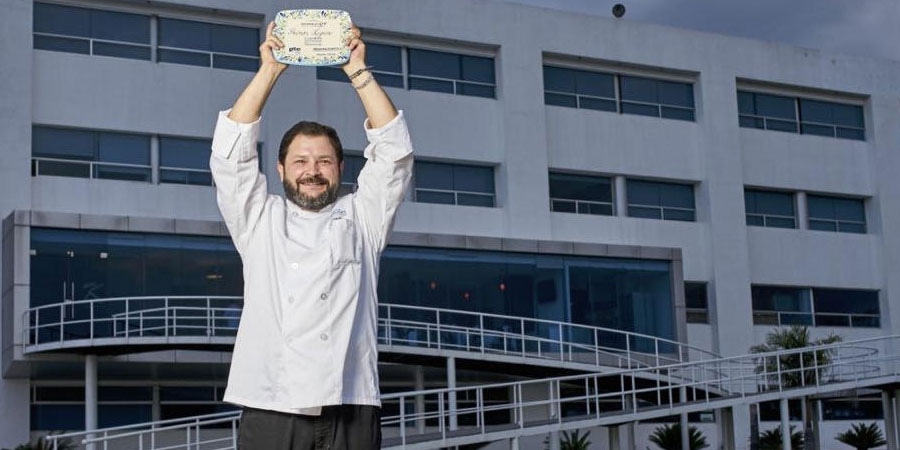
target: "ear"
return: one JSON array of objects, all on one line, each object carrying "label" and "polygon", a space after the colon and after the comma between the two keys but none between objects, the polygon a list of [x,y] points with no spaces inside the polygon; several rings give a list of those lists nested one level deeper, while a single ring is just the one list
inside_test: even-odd
[{"label": "ear", "polygon": [[284,165],[279,161],[277,164],[277,168],[280,179],[283,184],[284,176]]}]

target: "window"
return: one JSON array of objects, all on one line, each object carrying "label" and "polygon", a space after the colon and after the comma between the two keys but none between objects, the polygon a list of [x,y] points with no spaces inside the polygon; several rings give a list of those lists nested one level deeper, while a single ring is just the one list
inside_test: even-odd
[{"label": "window", "polygon": [[35,3],[33,14],[34,39],[33,44],[36,49],[147,60],[151,60],[150,35],[150,16],[43,3]]},{"label": "window", "polygon": [[550,211],[600,215],[613,215],[613,199],[611,179],[607,177],[575,175],[550,172],[549,177],[550,203]]},{"label": "window", "polygon": [[883,413],[881,399],[876,396],[863,396],[855,398],[822,399],[822,410],[823,420],[830,421],[873,420],[883,420]]},{"label": "window", "polygon": [[[217,68],[251,71],[258,70],[258,47],[260,38],[258,28],[228,25],[161,17],[155,20],[149,15],[128,13],[42,3],[34,3],[34,49],[148,60],[152,60],[155,52],[157,61]],[[155,25],[158,36],[157,47],[151,46],[151,30]]]},{"label": "window", "polygon": [[811,308],[809,289],[801,288],[766,286],[751,286],[754,325],[813,325],[813,318]]},{"label": "window", "polygon": [[865,213],[864,200],[847,198],[813,195],[807,195],[807,201],[809,229],[814,230],[840,232],[859,233],[863,234],[867,232]]},{"label": "window", "polygon": [[632,76],[557,67],[545,65],[543,68],[545,104],[550,105],[652,116],[691,121],[695,121],[695,111],[693,85],[689,83],[661,80],[643,77]]},{"label": "window", "polygon": [[[32,431],[79,431],[84,429],[84,386],[32,386],[31,405],[30,410]],[[111,427],[151,421],[152,399],[152,386],[98,386],[98,424],[100,428]]]},{"label": "window", "polygon": [[684,221],[695,221],[695,208],[693,186],[688,184],[657,182],[627,179],[627,188],[628,216],[635,217]]},{"label": "window", "polygon": [[[477,56],[372,43],[367,45],[367,62],[373,66],[373,74],[380,83],[387,86],[471,96],[496,98],[496,82],[494,57]],[[333,81],[349,82],[347,77],[340,68],[320,67],[317,71],[317,79]],[[404,56],[408,62],[405,74],[403,67]]]},{"label": "window", "polygon": [[150,136],[135,134],[60,128],[34,125],[32,135],[32,176],[44,175],[141,181],[147,182],[151,181],[150,153]]},{"label": "window", "polygon": [[164,62],[249,71],[256,71],[259,66],[258,58],[260,37],[258,29],[254,28],[215,24],[179,19],[160,18],[158,28],[159,39],[158,60]]},{"label": "window", "polygon": [[366,160],[364,156],[350,155],[345,153],[343,157],[344,165],[341,182],[341,195],[355,192],[358,186],[357,182],[360,172],[365,164]]},{"label": "window", "polygon": [[491,207],[495,207],[495,193],[493,168],[455,164],[424,162],[415,161],[415,202],[434,203]]},{"label": "window", "polygon": [[709,323],[708,315],[707,284],[703,282],[684,282],[684,288],[686,311],[686,319],[687,323]]},{"label": "window", "polygon": [[[780,421],[780,401],[766,401],[759,403],[759,417],[761,421],[776,421],[774,422]],[[802,409],[801,400],[797,399],[790,399],[788,402],[788,412],[789,420],[794,421],[802,421]]]},{"label": "window", "polygon": [[748,189],[744,191],[746,215],[746,224],[750,226],[756,226],[786,228],[796,228],[796,218],[794,206],[793,194],[789,193]]},{"label": "window", "polygon": [[160,162],[159,175],[160,183],[190,184],[211,186],[213,182],[209,165],[211,140],[205,139],[180,138],[160,136],[159,141]]},{"label": "window", "polygon": [[739,123],[741,127],[764,129],[858,140],[865,140],[864,118],[861,106],[777,95],[758,93],[738,90]]},{"label": "window", "polygon": [[[402,47],[375,43],[366,43],[366,63],[374,67],[371,72],[380,85],[384,86],[404,88],[404,75],[402,65]],[[344,82],[349,82],[348,77],[340,67],[320,66],[316,68],[317,74],[317,79]]]},{"label": "window", "polygon": [[765,286],[751,286],[755,325],[795,325],[862,327],[880,327],[878,291],[822,288],[804,288]]},{"label": "window", "polygon": [[812,288],[815,310],[815,320],[817,326],[880,327],[880,311],[877,291],[840,289]]}]

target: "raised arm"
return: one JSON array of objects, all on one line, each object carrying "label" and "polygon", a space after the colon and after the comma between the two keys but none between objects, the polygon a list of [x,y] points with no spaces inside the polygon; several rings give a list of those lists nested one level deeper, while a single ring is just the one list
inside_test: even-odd
[{"label": "raised arm", "polygon": [[380,128],[392,120],[398,113],[388,96],[374,78],[373,74],[365,69],[365,44],[361,39],[361,34],[359,29],[353,24],[352,31],[355,37],[349,43],[351,50],[350,60],[342,68],[348,76],[355,76],[351,81],[361,100],[369,120],[369,128]]},{"label": "raised arm", "polygon": [[261,63],[259,70],[241,94],[231,109],[220,113],[215,128],[210,159],[210,169],[215,182],[217,203],[237,249],[242,255],[249,238],[263,212],[268,196],[266,178],[258,169],[257,145],[259,132],[259,120],[262,108],[277,79],[287,66],[274,60],[272,48],[281,47],[281,42],[271,34],[275,23],[270,23],[267,29],[266,40],[259,46]]},{"label": "raised arm", "polygon": [[394,217],[407,189],[411,177],[413,162],[411,141],[402,112],[397,111],[388,96],[365,66],[365,43],[361,40],[359,29],[353,26],[354,37],[349,44],[352,50],[350,60],[343,68],[360,97],[367,115],[365,130],[369,143],[364,152],[366,162],[357,179],[358,189],[354,198],[366,231],[378,251],[383,250],[392,227]]}]

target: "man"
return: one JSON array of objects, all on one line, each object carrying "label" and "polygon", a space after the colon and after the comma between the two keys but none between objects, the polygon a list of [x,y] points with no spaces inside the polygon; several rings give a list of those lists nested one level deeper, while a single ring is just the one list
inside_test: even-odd
[{"label": "man", "polygon": [[286,66],[273,59],[272,50],[283,45],[272,33],[275,24],[270,23],[260,49],[261,67],[230,110],[220,112],[214,135],[210,165],[216,186],[218,205],[244,265],[244,303],[224,401],[244,406],[237,447],[250,450],[338,449],[365,450],[380,448],[380,406],[377,365],[377,319],[376,286],[379,260],[410,178],[413,161],[411,144],[402,111],[398,112],[365,65],[365,46],[354,26],[350,60],[343,67],[362,102],[368,118],[363,124],[370,143],[363,154],[368,159],[358,178],[358,191],[338,198],[343,161],[341,143],[332,128],[312,122],[300,122],[286,132],[279,150],[278,172],[287,196],[268,195],[265,176],[259,173],[256,148],[261,110],[274,85]]}]

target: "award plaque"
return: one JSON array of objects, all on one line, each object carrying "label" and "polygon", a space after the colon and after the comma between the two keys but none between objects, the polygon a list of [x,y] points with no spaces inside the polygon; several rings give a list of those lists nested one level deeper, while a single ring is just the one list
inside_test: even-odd
[{"label": "award plaque", "polygon": [[349,60],[350,50],[345,42],[353,36],[351,29],[352,24],[349,14],[344,10],[321,9],[299,9],[295,10],[282,10],[276,14],[273,34],[281,40],[284,45],[282,49],[273,49],[274,56],[280,63],[308,66],[324,66],[345,64]]}]

